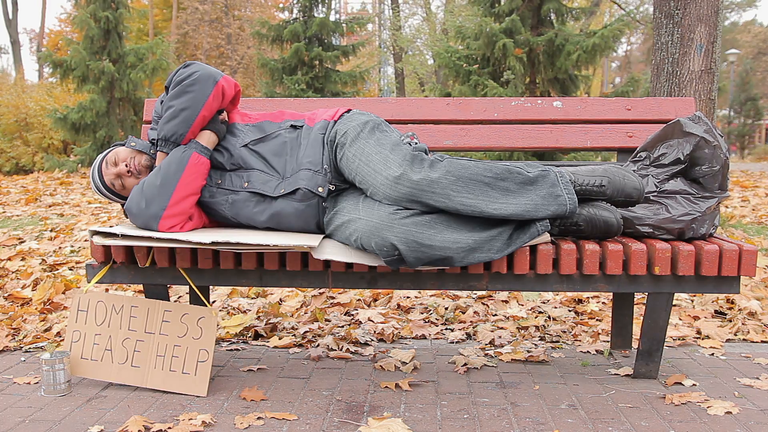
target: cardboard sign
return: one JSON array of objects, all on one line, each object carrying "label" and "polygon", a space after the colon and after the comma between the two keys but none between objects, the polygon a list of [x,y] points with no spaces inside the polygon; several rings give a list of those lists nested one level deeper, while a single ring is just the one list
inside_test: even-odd
[{"label": "cardboard sign", "polygon": [[72,375],[112,382],[206,397],[210,378],[216,333],[216,317],[210,308],[102,293],[93,292],[84,294],[79,292],[74,298],[70,310],[64,347],[71,352],[71,371]]}]

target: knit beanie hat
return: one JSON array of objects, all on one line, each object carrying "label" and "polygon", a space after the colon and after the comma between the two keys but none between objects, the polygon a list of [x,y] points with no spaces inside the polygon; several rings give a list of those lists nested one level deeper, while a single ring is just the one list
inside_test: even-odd
[{"label": "knit beanie hat", "polygon": [[111,188],[104,178],[102,169],[104,159],[114,150],[119,147],[129,147],[133,149],[138,150],[148,155],[155,160],[157,151],[155,146],[149,142],[130,136],[126,140],[114,143],[106,150],[97,156],[91,167],[90,174],[91,185],[94,192],[100,196],[108,200],[122,205],[127,201],[127,197],[117,192]]}]

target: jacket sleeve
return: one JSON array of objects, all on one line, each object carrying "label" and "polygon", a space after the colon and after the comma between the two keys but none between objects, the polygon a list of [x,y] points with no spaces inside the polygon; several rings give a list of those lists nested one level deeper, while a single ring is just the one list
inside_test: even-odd
[{"label": "jacket sleeve", "polygon": [[156,143],[159,151],[169,153],[175,148],[191,141],[219,110],[232,111],[240,105],[241,88],[235,80],[216,69],[203,63],[190,61],[183,64],[170,74],[165,84],[165,91],[156,102],[148,138]]},{"label": "jacket sleeve", "polygon": [[210,160],[211,150],[194,139],[187,144],[172,151],[162,164],[156,168],[132,190],[124,208],[129,220],[140,228],[163,232],[183,232],[216,225],[202,210],[197,203],[210,170]]}]

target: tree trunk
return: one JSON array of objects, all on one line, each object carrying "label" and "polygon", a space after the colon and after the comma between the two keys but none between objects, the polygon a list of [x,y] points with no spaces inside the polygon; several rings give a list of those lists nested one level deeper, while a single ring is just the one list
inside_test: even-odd
[{"label": "tree trunk", "polygon": [[150,42],[153,41],[154,37],[154,11],[153,0],[148,0],[148,9],[149,19],[148,28],[149,26],[148,33],[148,39]]},{"label": "tree trunk", "polygon": [[14,65],[15,77],[15,81],[23,81],[25,78],[21,54],[21,46],[18,28],[18,0],[11,0],[11,10],[9,14],[7,0],[2,0],[2,10],[4,21],[9,37]]},{"label": "tree trunk", "polygon": [[653,0],[653,17],[654,39],[650,95],[658,97],[695,97],[698,110],[711,120],[715,121],[715,116],[722,24],[722,0],[701,0],[694,2],[683,0]]},{"label": "tree trunk", "polygon": [[38,63],[38,82],[42,82],[44,79],[44,62],[41,61],[40,56],[43,48],[45,31],[45,25],[47,5],[47,0],[42,0],[41,21],[38,36],[36,51],[36,55]]},{"label": "tree trunk", "polygon": [[172,10],[171,33],[171,42],[175,42],[177,34],[177,26],[178,4],[178,0],[173,0],[172,6]]},{"label": "tree trunk", "polygon": [[403,47],[401,46],[402,40],[402,20],[399,0],[390,0],[392,12],[391,30],[392,44],[392,52],[395,74],[396,97],[406,97],[405,78],[405,74],[403,64]]}]

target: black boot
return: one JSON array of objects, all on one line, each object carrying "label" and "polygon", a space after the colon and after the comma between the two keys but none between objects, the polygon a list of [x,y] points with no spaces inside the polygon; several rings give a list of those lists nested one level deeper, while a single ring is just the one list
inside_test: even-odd
[{"label": "black boot", "polygon": [[577,167],[561,167],[569,176],[576,195],[581,200],[600,200],[605,201],[617,207],[629,207],[639,204],[644,198],[644,188],[641,180],[634,172],[620,166],[606,164]]},{"label": "black boot", "polygon": [[590,201],[579,204],[576,214],[570,217],[553,219],[550,220],[551,227],[549,233],[554,236],[571,237],[582,239],[597,239],[595,240],[608,239],[620,235],[623,229],[623,225],[621,216],[618,210],[614,207],[602,201]]}]

